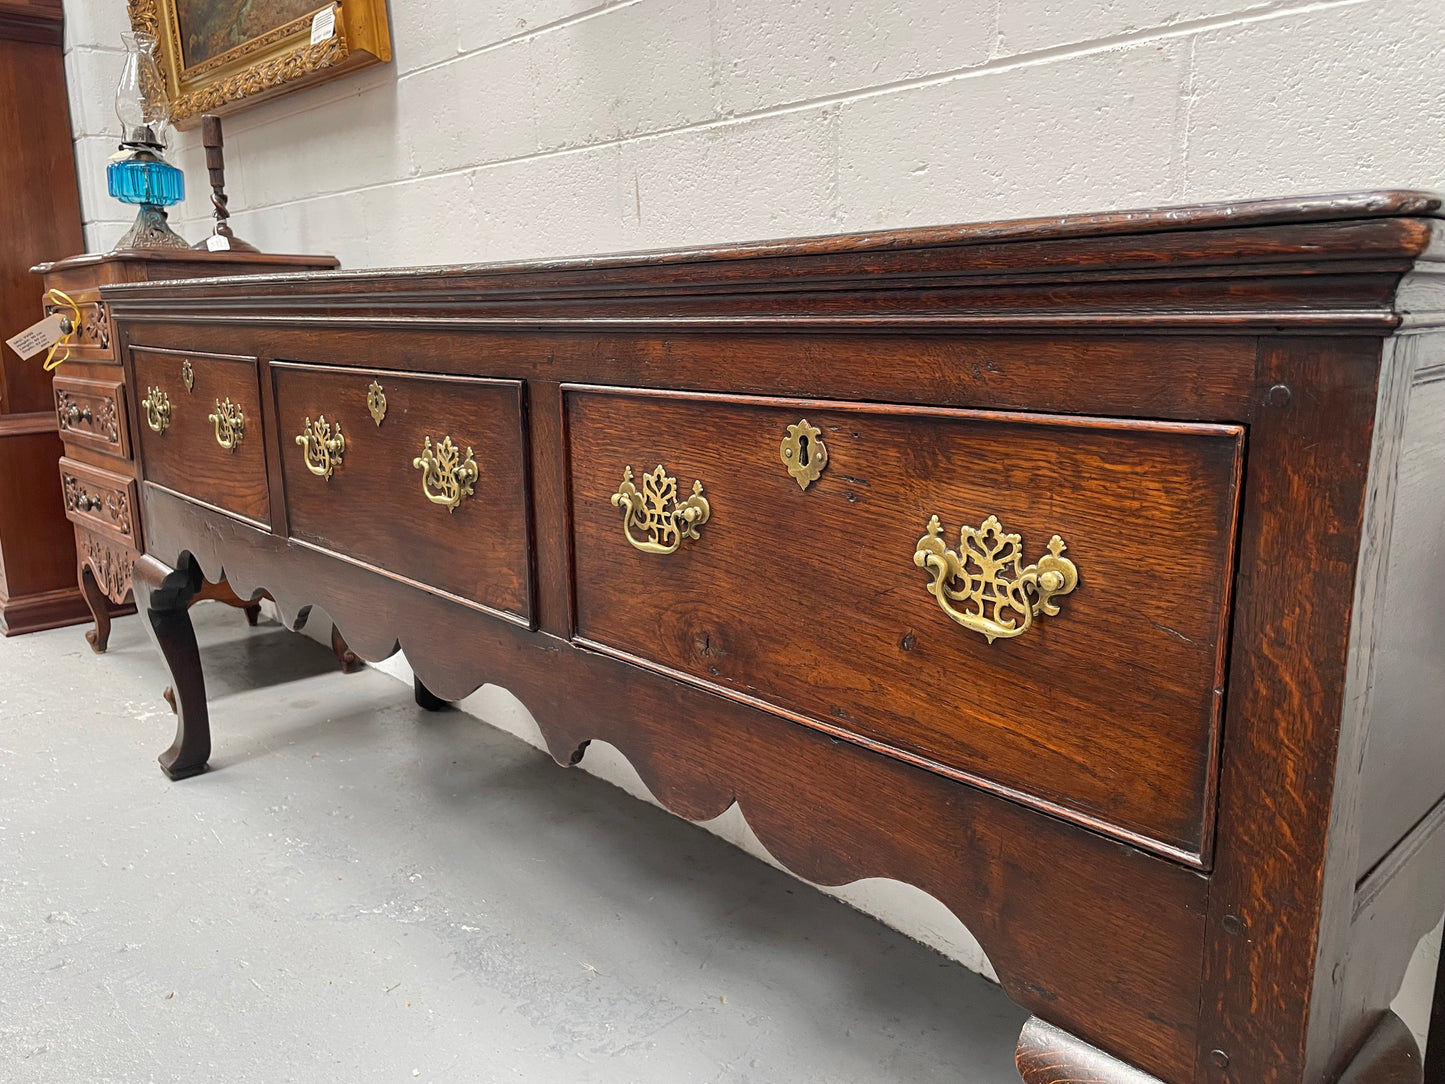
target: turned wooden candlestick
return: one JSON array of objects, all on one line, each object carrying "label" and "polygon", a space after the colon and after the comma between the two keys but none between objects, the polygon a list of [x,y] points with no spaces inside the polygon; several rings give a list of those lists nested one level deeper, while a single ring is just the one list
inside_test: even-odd
[{"label": "turned wooden candlestick", "polygon": [[[228,198],[224,189],[224,156],[221,118],[210,113],[202,116],[202,139],[206,154],[206,163],[212,190],[211,200],[214,210],[215,223],[212,235],[192,246],[197,249],[259,252],[255,246],[235,237],[229,225]],[[222,245],[212,239],[217,237],[224,238],[226,243]]]}]

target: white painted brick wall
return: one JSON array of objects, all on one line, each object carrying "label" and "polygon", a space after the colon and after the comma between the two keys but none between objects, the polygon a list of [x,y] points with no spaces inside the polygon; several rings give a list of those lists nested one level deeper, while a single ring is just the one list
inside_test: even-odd
[{"label": "white painted brick wall", "polygon": [[[333,252],[350,268],[587,253],[1185,202],[1388,186],[1445,187],[1445,0],[525,0],[393,0],[394,63],[227,119],[228,185],[237,233],[270,251]],[[111,98],[120,63],[125,0],[67,0],[67,70],[88,245],[108,249],[131,217],[104,192],[103,166],[116,141]],[[988,965],[968,935],[940,906],[913,890],[866,881],[841,895],[979,969]],[[192,197],[171,215],[191,239],[209,232],[206,178],[195,132],[179,134],[171,157],[186,171]],[[1438,929],[1419,955],[1398,1007],[1419,1033],[1423,1029]],[[504,695],[484,690],[471,703],[486,718],[536,741],[535,725]],[[586,765],[641,795],[643,789],[623,760],[594,745]],[[745,824],[730,814],[712,828],[756,851]]]}]

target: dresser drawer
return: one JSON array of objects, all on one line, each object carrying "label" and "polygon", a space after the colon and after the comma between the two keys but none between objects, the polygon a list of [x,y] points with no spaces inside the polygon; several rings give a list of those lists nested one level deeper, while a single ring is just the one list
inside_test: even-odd
[{"label": "dresser drawer", "polygon": [[[1243,438],[1239,426],[1175,424],[568,387],[566,395],[575,555],[577,635],[598,647],[640,659],[823,728],[1188,860],[1204,862],[1213,805],[1226,621]],[[804,487],[784,463],[782,441],[804,419],[813,428],[796,430],[790,464],[806,456],[822,472]],[[946,611],[929,586],[955,555],[974,579],[944,575]],[[1058,593],[1035,615],[1029,578]],[[673,531],[690,504],[695,538]],[[1054,534],[1068,547],[1049,556]],[[626,525],[627,502],[641,511]]]},{"label": "dresser drawer", "polygon": [[136,485],[134,479],[62,457],[59,462],[63,497],[67,516],[72,522],[98,532],[129,546],[139,547],[140,534],[136,513]]},{"label": "dresser drawer", "polygon": [[529,624],[532,614],[527,467],[522,384],[518,381],[416,375],[273,361],[272,365],[281,441],[287,519],[292,538],[350,557],[390,574]]},{"label": "dresser drawer", "polygon": [[[46,315],[60,315],[75,325],[68,344],[68,351],[62,351],[67,360],[114,364],[117,360],[111,336],[108,307],[91,291],[77,291],[61,296],[47,292],[44,306]],[[66,296],[74,303],[74,307],[65,301]]]},{"label": "dresser drawer", "polygon": [[133,348],[139,442],[146,480],[269,527],[270,510],[256,362],[255,358],[191,353],[184,354]]},{"label": "dresser drawer", "polygon": [[59,432],[66,443],[92,449],[126,459],[130,458],[130,442],[124,406],[124,384],[118,381],[100,381],[74,377],[56,376],[53,381]]}]

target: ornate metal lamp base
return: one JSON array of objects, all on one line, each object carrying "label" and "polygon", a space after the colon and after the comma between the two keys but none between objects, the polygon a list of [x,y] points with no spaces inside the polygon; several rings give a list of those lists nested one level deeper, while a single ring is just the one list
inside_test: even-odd
[{"label": "ornate metal lamp base", "polygon": [[142,204],[132,228],[114,245],[113,252],[138,249],[186,249],[190,247],[168,224],[166,211],[160,205]]}]

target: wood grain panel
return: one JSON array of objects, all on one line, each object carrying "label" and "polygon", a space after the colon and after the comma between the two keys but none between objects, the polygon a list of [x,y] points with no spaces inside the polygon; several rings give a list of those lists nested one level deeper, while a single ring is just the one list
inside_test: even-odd
[{"label": "wood grain panel", "polygon": [[[218,508],[266,525],[270,520],[270,505],[265,466],[264,439],[256,362],[254,358],[201,353],[174,354],[135,349],[133,355],[138,441],[147,479]],[[240,407],[246,420],[245,433],[234,449],[228,450],[218,444],[214,424],[207,419],[224,399]],[[160,433],[147,426],[140,404],[150,388],[159,388],[171,404],[171,425]],[[194,386],[188,391],[182,377],[182,362],[190,361],[194,374]]]},{"label": "wood grain panel", "polygon": [[[1230,575],[1242,431],[1237,427],[1129,423],[795,401],[609,392],[566,388],[580,636],[740,695],[776,705],[836,732],[876,742],[1195,861],[1204,853],[1211,808],[1222,668],[1222,633]],[[926,590],[927,575],[914,565],[914,549],[932,514],[941,516],[951,548],[963,523],[977,528],[989,514],[1023,537],[1026,562],[1038,558],[1053,533],[1062,535],[1080,571],[1080,587],[1022,637],[989,642],[949,620]],[[700,538],[667,557],[638,552],[627,541],[611,498],[629,464],[637,477],[661,463],[684,494],[700,479],[713,513]],[[804,493],[778,459],[786,426],[805,417],[823,432],[830,456],[822,477]]]},{"label": "wood grain panel", "polygon": [[[512,381],[405,375],[371,370],[306,367],[277,361],[271,363],[280,429],[281,459],[291,536],[530,622],[532,612],[528,520],[528,481],[521,383]],[[480,473],[473,492],[453,511],[428,501],[414,459],[422,454],[425,437],[437,445],[448,435],[456,446],[472,449]],[[305,419],[324,416],[333,425],[340,423],[346,442],[342,463],[328,480],[311,473],[295,437],[303,432]],[[374,379],[382,385],[387,402],[385,420],[378,427],[367,409],[367,392]]]}]

